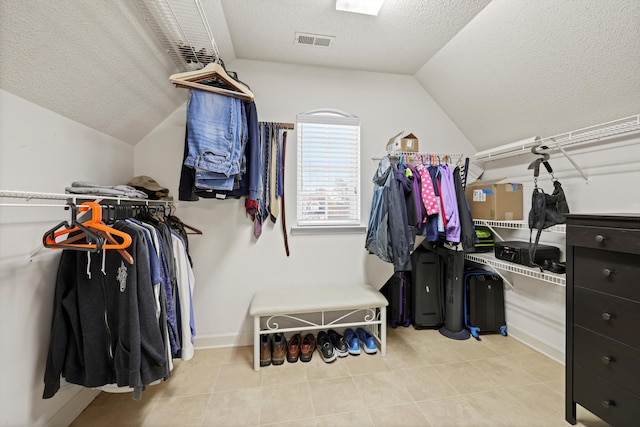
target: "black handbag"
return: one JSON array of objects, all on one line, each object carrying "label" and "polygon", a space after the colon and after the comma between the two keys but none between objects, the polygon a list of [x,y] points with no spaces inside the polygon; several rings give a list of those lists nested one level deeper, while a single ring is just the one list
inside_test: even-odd
[{"label": "black handbag", "polygon": [[[528,220],[530,230],[529,249],[529,259],[532,265],[538,267],[542,272],[542,267],[534,263],[536,251],[542,230],[558,224],[564,224],[566,221],[566,216],[570,211],[567,203],[565,194],[561,184],[555,177],[552,169],[548,161],[549,155],[544,153],[542,158],[536,160],[530,164],[528,168],[534,170],[534,186],[531,207]],[[551,194],[545,193],[543,189],[538,187],[537,182],[541,163],[551,175],[554,188]],[[537,229],[535,242],[532,242],[533,229]],[[535,152],[535,147],[531,150],[536,154],[542,154]]]}]

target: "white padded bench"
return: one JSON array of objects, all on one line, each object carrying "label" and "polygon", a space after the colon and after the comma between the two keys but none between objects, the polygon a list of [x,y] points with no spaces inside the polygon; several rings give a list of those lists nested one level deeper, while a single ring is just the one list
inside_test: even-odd
[{"label": "white padded bench", "polygon": [[[368,285],[345,286],[326,286],[264,289],[255,293],[252,299],[249,312],[254,319],[254,371],[260,371],[260,335],[282,332],[316,330],[343,327],[365,327],[374,337],[380,345],[381,356],[386,357],[386,308],[388,304],[386,299],[380,292]],[[322,319],[318,322],[313,322],[305,318],[294,316],[318,312]],[[295,326],[283,328],[278,324],[279,319],[290,321]],[[352,321],[353,315],[362,311],[362,321]],[[334,313],[335,319],[327,319],[326,313],[347,311],[347,313]],[[265,329],[261,329],[261,320],[266,317]]]}]

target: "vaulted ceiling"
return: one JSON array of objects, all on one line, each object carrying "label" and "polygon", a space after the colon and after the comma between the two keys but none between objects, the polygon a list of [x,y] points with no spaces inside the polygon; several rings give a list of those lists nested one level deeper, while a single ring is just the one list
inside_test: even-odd
[{"label": "vaulted ceiling", "polygon": [[[229,66],[235,58],[413,75],[479,150],[536,135],[547,136],[640,113],[640,0],[535,0],[386,0],[377,17],[335,11],[335,0],[200,0],[222,56]],[[178,71],[131,1],[72,1],[9,0],[0,2],[0,88],[133,145],[185,101],[185,92],[171,87],[167,76]],[[330,47],[294,44],[296,31],[335,37]]]}]

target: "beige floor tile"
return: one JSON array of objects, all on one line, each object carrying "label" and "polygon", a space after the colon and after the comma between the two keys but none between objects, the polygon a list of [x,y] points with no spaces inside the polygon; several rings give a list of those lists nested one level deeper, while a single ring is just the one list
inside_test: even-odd
[{"label": "beige floor tile", "polygon": [[210,366],[233,362],[238,362],[232,358],[236,351],[235,348],[227,348],[201,349],[196,350],[192,359],[183,363],[187,366]]},{"label": "beige floor tile", "polygon": [[292,421],[279,423],[268,424],[264,424],[261,426],[278,427],[309,427],[326,426],[326,424],[319,424],[316,418],[307,418],[305,419]]},{"label": "beige floor tile", "polygon": [[420,344],[414,342],[413,346],[422,356],[429,365],[448,364],[448,363],[461,362],[465,360],[464,358],[456,349],[455,343],[448,339],[450,341],[441,341],[427,342]]},{"label": "beige floor tile", "polygon": [[506,389],[505,391],[515,398],[546,425],[558,425],[564,421],[565,408],[564,407],[564,394],[553,390],[541,383],[530,385]]},{"label": "beige floor tile", "polygon": [[452,348],[461,355],[464,360],[473,361],[497,356],[497,354],[488,346],[483,341],[479,341],[473,338],[465,340],[452,340]]},{"label": "beige floor tile", "polygon": [[481,335],[482,342],[494,352],[498,355],[513,355],[536,352],[536,351],[513,338],[509,336],[505,337],[500,334],[488,334],[484,335]]},{"label": "beige floor tile", "polygon": [[447,382],[460,394],[473,393],[495,389],[497,385],[492,377],[488,374],[480,370],[471,362],[460,362],[456,363],[436,365],[434,367]]},{"label": "beige floor tile", "polygon": [[234,390],[245,388],[257,387],[261,385],[262,371],[256,372],[252,369],[252,365],[250,366],[243,362],[241,363],[232,363],[220,365],[218,375],[213,390],[215,392]]},{"label": "beige floor tile", "polygon": [[385,361],[391,370],[422,366],[427,366],[428,363],[421,352],[409,344],[396,344],[387,348],[387,355]]},{"label": "beige floor tile", "polygon": [[310,362],[297,362],[306,368],[307,376],[309,381],[333,378],[347,377],[351,374],[348,363],[348,359],[361,357],[359,356],[348,356],[345,358],[338,358],[334,361],[330,363],[324,362],[318,352],[315,352]]},{"label": "beige floor tile", "polygon": [[310,381],[309,383],[315,416],[326,415],[352,411],[363,408],[364,402],[351,376],[338,378]]},{"label": "beige floor tile", "polygon": [[128,400],[121,400],[117,402],[109,404],[89,405],[71,425],[75,427],[92,426],[100,427],[105,426],[139,426],[143,424],[147,416],[152,413],[158,401],[148,400],[133,401],[131,393],[119,394],[116,396],[128,396]]},{"label": "beige floor tile", "polygon": [[409,403],[400,405],[382,408],[369,409],[369,414],[374,426],[383,427],[405,427],[410,426],[431,427],[432,425],[426,418],[415,403]]},{"label": "beige floor tile", "polygon": [[261,403],[261,387],[253,387],[237,390],[213,393],[207,407],[204,418],[205,424],[215,422],[224,425],[231,423],[235,419],[247,419],[250,423],[259,424]]},{"label": "beige floor tile", "polygon": [[156,405],[153,410],[145,419],[143,426],[147,427],[182,426],[180,427],[195,426],[201,426],[204,420],[205,413],[211,394],[202,394],[204,395],[187,396],[164,398],[153,401]]},{"label": "beige floor tile", "polygon": [[576,416],[577,422],[577,426],[592,427],[610,427],[610,425],[579,405],[577,405]]},{"label": "beige floor tile", "polygon": [[459,394],[438,372],[434,367],[411,368],[400,371],[398,381],[401,382],[414,401],[418,401],[441,398],[449,396],[453,396]]},{"label": "beige floor tile", "polygon": [[347,363],[351,375],[356,375],[360,374],[373,373],[389,370],[389,366],[386,363],[385,358],[381,357],[379,350],[376,354],[367,354],[363,353],[357,356],[349,356],[344,359]]},{"label": "beige floor tile", "polygon": [[242,416],[238,417],[235,417],[219,419],[209,419],[205,418],[202,424],[202,427],[259,427],[259,419],[257,418]]},{"label": "beige floor tile", "polygon": [[532,352],[530,353],[504,356],[512,365],[522,369],[540,381],[552,381],[564,378],[564,366],[542,354],[537,352]]},{"label": "beige floor tile", "polygon": [[235,347],[230,349],[230,353],[229,357],[228,362],[237,363],[244,362],[248,364],[252,369],[253,365],[253,346],[241,346]]},{"label": "beige floor tile", "polygon": [[299,361],[294,363],[289,363],[285,361],[285,363],[281,365],[272,365],[261,368],[262,378],[262,386],[277,384],[282,384],[300,382],[308,380],[307,371],[305,364]]},{"label": "beige floor tile", "polygon": [[502,388],[516,387],[540,382],[539,380],[520,367],[513,365],[510,360],[504,357],[494,357],[471,362],[477,369],[482,371],[490,376],[497,387]]},{"label": "beige floor tile", "polygon": [[314,416],[314,412],[309,384],[308,382],[303,382],[299,383],[270,385],[261,387],[260,424],[266,424],[279,423],[305,419]]},{"label": "beige floor tile", "polygon": [[479,415],[481,419],[489,421],[493,426],[512,427],[521,427],[538,426],[542,425],[542,420],[536,416],[514,397],[504,390],[499,390],[465,395],[463,397],[474,409]]},{"label": "beige floor tile", "polygon": [[331,415],[317,417],[318,426],[327,427],[325,426],[340,427],[373,427],[374,424],[367,410],[361,410],[359,411],[349,412]]},{"label": "beige floor tile", "polygon": [[485,427],[493,427],[493,422],[487,419],[483,419],[481,415],[464,396],[457,396],[447,398],[417,402],[416,404],[429,423],[433,426]]},{"label": "beige floor tile", "polygon": [[222,365],[204,366],[200,365],[194,366],[187,366],[185,364],[174,368],[169,379],[162,386],[157,389],[156,397],[173,397],[194,395],[211,393]]},{"label": "beige floor tile", "polygon": [[364,402],[364,407],[369,408],[392,406],[402,404],[408,402],[412,402],[411,396],[406,389],[403,383],[399,381],[394,372],[389,371],[375,373],[358,375],[353,375],[353,380]]}]

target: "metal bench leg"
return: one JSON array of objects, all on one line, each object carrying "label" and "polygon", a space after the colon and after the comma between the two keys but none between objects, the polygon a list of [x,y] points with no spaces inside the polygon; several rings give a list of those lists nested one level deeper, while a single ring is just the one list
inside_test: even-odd
[{"label": "metal bench leg", "polygon": [[381,355],[382,357],[386,357],[386,328],[387,324],[386,313],[386,307],[381,307],[380,310],[380,315],[381,322],[380,326],[381,348]]},{"label": "metal bench leg", "polygon": [[254,316],[254,353],[253,357],[254,361],[254,371],[260,371],[260,316]]}]

